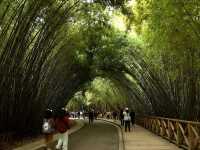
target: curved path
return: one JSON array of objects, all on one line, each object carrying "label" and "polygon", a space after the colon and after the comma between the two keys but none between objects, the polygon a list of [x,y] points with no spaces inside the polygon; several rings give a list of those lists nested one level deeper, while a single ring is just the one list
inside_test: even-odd
[{"label": "curved path", "polygon": [[[93,122],[95,123],[91,125],[88,124],[88,122],[85,123],[86,125],[78,131],[74,133],[72,133],[69,137],[69,141],[68,150],[119,150],[119,138],[118,131],[117,127],[103,121],[100,121],[98,120]],[[55,142],[51,144],[51,146],[52,150],[55,150],[55,146],[56,144]],[[44,148],[41,148],[37,150],[44,150]]]},{"label": "curved path", "polygon": [[70,134],[69,143],[69,150],[118,150],[119,148],[119,142],[118,129],[114,126],[110,124],[100,121],[95,121],[93,125],[88,125],[88,124],[80,130],[71,135]]}]

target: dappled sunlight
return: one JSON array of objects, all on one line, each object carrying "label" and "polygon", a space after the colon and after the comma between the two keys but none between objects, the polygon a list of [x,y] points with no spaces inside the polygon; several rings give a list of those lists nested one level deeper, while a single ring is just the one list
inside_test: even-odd
[{"label": "dappled sunlight", "polygon": [[125,19],[123,16],[117,15],[113,15],[112,19],[112,23],[115,28],[120,31],[125,31],[126,30],[126,26]]},{"label": "dappled sunlight", "polygon": [[[86,87],[87,90],[83,93],[77,97],[77,94],[74,95],[74,96],[70,101],[67,106],[68,109],[72,111],[78,111],[82,105],[83,108],[81,109],[87,109],[90,107],[94,108],[97,110],[105,111],[107,109],[118,109],[118,107],[124,107],[126,106],[127,96],[128,95],[124,94],[123,90],[118,87],[117,88],[118,84],[107,78],[104,78],[98,77],[94,79],[88,87]],[[82,99],[82,102],[84,101],[84,103],[79,103],[77,103],[77,99]],[[76,107],[73,105],[77,105]]]}]

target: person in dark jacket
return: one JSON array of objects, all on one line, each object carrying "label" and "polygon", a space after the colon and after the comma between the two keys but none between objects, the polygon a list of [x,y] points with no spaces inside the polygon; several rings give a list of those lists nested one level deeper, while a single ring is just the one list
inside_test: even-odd
[{"label": "person in dark jacket", "polygon": [[115,111],[114,110],[112,114],[113,116],[113,120],[116,121],[117,119],[117,112]]},{"label": "person in dark jacket", "polygon": [[89,120],[89,124],[93,124],[94,119],[95,115],[94,117],[94,111],[95,110],[91,109],[88,114]]},{"label": "person in dark jacket", "polygon": [[135,113],[132,109],[130,113],[132,128],[133,126],[134,128],[135,120]]},{"label": "person in dark jacket", "polygon": [[119,118],[121,122],[121,126],[124,126],[124,118],[123,109],[120,110],[120,114]]}]

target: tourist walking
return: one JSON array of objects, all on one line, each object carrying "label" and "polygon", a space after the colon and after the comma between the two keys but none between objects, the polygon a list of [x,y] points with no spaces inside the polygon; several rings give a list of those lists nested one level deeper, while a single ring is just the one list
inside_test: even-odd
[{"label": "tourist walking", "polygon": [[55,123],[56,129],[59,133],[59,137],[58,142],[56,146],[56,149],[68,150],[68,129],[70,129],[70,126],[69,113],[64,110],[66,109],[63,109],[59,110],[58,114],[55,120]]},{"label": "tourist walking", "polygon": [[124,126],[124,119],[123,108],[122,110],[121,108],[119,117],[121,124],[121,126]]},{"label": "tourist walking", "polygon": [[112,114],[113,116],[113,120],[116,121],[117,119],[117,112],[115,111],[114,110]]},{"label": "tourist walking", "polygon": [[132,128],[133,126],[134,128],[135,120],[135,113],[132,109],[130,113]]},{"label": "tourist walking", "polygon": [[95,110],[91,109],[88,114],[89,120],[89,124],[93,124],[94,118],[94,111]]},{"label": "tourist walking", "polygon": [[80,119],[80,111],[78,111],[77,114],[78,119]]},{"label": "tourist walking", "polygon": [[51,150],[49,147],[50,142],[52,142],[53,138],[54,129],[55,125],[53,117],[53,111],[50,109],[46,109],[44,116],[43,124],[42,129],[44,134],[45,140],[45,149],[47,150]]},{"label": "tourist walking", "polygon": [[131,119],[130,114],[128,108],[126,108],[125,111],[124,116],[125,128],[125,132],[127,132],[127,127],[130,133],[130,125]]}]

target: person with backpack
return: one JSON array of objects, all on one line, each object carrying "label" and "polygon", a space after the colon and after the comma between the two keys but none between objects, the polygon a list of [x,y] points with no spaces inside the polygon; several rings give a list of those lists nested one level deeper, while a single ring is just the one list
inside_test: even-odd
[{"label": "person with backpack", "polygon": [[64,107],[63,109],[59,110],[59,112],[55,120],[55,125],[56,129],[59,133],[59,138],[58,142],[56,146],[56,149],[68,150],[68,129],[70,129],[70,126],[69,113],[65,111]]},{"label": "person with backpack", "polygon": [[45,138],[45,149],[47,150],[51,150],[49,147],[49,143],[53,140],[54,126],[55,125],[53,117],[53,111],[50,109],[46,109],[44,116],[43,124],[42,128]]},{"label": "person with backpack", "polygon": [[130,133],[130,127],[131,119],[130,114],[128,108],[125,109],[124,118],[125,128],[125,132],[127,132],[127,127]]}]

